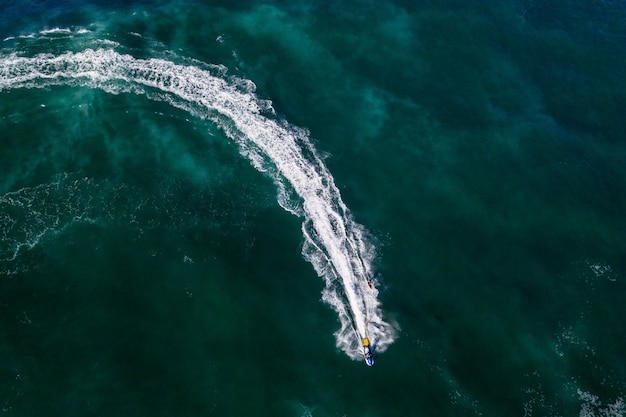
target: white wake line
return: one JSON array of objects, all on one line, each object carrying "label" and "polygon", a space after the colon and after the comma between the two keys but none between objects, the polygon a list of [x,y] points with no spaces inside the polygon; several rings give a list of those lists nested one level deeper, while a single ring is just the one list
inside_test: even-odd
[{"label": "white wake line", "polygon": [[[380,352],[393,341],[395,332],[392,326],[384,321],[380,304],[376,297],[377,292],[367,291],[367,280],[371,275],[373,246],[365,240],[363,227],[354,222],[329,172],[313,146],[305,130],[263,116],[263,112],[273,112],[270,102],[259,100],[254,94],[254,83],[231,77],[228,81],[200,68],[175,64],[161,59],[139,59],[107,49],[89,50],[77,53],[67,53],[57,56],[39,55],[32,58],[20,57],[14,54],[0,58],[0,91],[17,88],[30,88],[51,85],[76,85],[99,88],[111,93],[130,92],[146,94],[149,98],[166,101],[173,105],[214,121],[240,146],[242,154],[249,158],[254,167],[271,175],[279,187],[279,202],[287,211],[304,216],[303,233],[323,255],[332,267],[330,271],[316,264],[314,257],[310,259],[319,274],[326,279],[326,291],[332,291],[333,280],[339,280],[359,336],[370,338]],[[338,345],[352,357],[360,356],[360,340],[338,340],[348,336],[340,330],[337,334]],[[302,200],[301,207],[290,200],[286,187],[292,188]],[[341,313],[343,307],[330,302],[340,315],[343,330],[347,326]],[[337,296],[327,295],[324,299],[331,299]]]}]

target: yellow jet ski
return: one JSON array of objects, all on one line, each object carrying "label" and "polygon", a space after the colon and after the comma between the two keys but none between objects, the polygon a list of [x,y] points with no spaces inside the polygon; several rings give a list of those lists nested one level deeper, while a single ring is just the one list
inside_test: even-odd
[{"label": "yellow jet ski", "polygon": [[368,338],[363,338],[362,341],[363,351],[366,364],[370,367],[374,365],[374,360],[372,352],[371,352],[369,340]]}]

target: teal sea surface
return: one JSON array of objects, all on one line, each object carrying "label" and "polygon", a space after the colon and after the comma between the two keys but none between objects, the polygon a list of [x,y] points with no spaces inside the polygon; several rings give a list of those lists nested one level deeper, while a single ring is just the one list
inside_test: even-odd
[{"label": "teal sea surface", "polygon": [[[626,409],[626,2],[622,0],[270,1],[156,1],[0,0],[0,416],[315,416],[405,417],[410,416],[624,416]],[[362,339],[370,341],[376,365],[366,366]]]}]

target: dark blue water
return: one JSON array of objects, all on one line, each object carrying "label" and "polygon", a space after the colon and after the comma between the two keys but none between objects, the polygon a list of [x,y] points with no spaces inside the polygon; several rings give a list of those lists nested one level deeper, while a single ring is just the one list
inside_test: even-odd
[{"label": "dark blue water", "polygon": [[[533,416],[622,416],[626,411],[625,337],[626,161],[624,109],[626,105],[626,5],[623,1],[377,2],[88,2],[0,2],[0,407],[6,416],[202,416],[408,416],[508,415]],[[376,365],[369,369],[362,360],[360,338],[373,340]]]}]

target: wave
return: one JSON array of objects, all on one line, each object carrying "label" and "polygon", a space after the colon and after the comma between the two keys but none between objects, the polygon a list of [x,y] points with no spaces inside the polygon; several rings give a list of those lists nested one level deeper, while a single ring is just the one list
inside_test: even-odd
[{"label": "wave", "polygon": [[3,39],[3,42],[5,42],[17,39],[25,39],[46,38],[48,41],[50,38],[69,37],[75,35],[81,35],[91,33],[91,30],[85,28],[79,27],[73,28],[67,27],[63,28],[59,27],[48,29],[44,29],[40,31],[27,34],[23,35],[14,36],[10,36]]},{"label": "wave", "polygon": [[[160,177],[156,174],[158,185],[156,190],[146,190],[119,181],[99,180],[85,176],[82,172],[67,172],[53,176],[50,180],[31,187],[26,187],[0,195],[0,275],[8,276],[37,269],[37,265],[32,264],[32,257],[26,256],[27,252],[41,245],[45,247],[47,241],[59,239],[67,229],[80,225],[90,225],[95,228],[106,229],[112,226],[115,230],[122,229],[129,233],[133,240],[139,240],[156,229],[175,234],[183,234],[196,227],[206,230],[215,227],[220,229],[227,225],[234,230],[246,230],[249,225],[247,217],[231,207],[221,207],[213,202],[213,193],[207,192],[192,193],[198,187],[211,187],[205,184],[188,183],[168,176]],[[190,257],[183,257],[185,263],[194,262]],[[180,194],[188,196],[180,200]]]},{"label": "wave", "polygon": [[341,327],[335,334],[338,347],[355,359],[362,357],[360,338],[369,337],[374,348],[382,352],[395,338],[395,327],[385,320],[376,289],[371,287],[375,249],[364,227],[355,222],[322,158],[311,142],[308,132],[277,117],[270,101],[257,98],[253,81],[227,75],[225,67],[189,60],[178,63],[159,58],[141,59],[109,49],[86,49],[79,52],[68,52],[57,55],[43,54],[27,57],[14,52],[0,55],[0,91],[21,88],[40,88],[61,85],[95,88],[114,94],[126,93],[141,94],[151,99],[166,102],[197,117],[211,121],[221,128],[238,146],[241,154],[247,158],[256,169],[269,175],[278,187],[278,203],[286,210],[303,218],[302,231],[304,238],[302,253],[326,283],[322,298],[338,313]]},{"label": "wave", "polygon": [[24,248],[29,249],[37,245],[42,237],[48,233],[59,231],[74,221],[87,222],[93,222],[94,216],[93,204],[82,197],[86,192],[90,194],[97,185],[90,178],[73,178],[68,174],[63,174],[51,182],[33,187],[26,187],[0,196],[0,262],[6,262],[15,260]]}]

